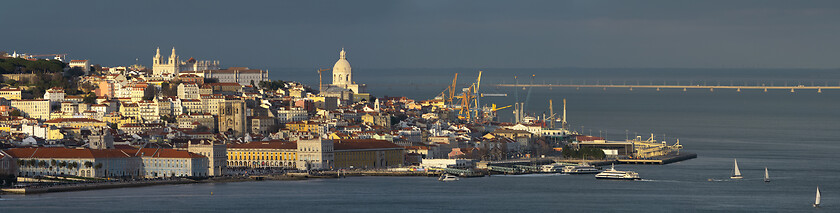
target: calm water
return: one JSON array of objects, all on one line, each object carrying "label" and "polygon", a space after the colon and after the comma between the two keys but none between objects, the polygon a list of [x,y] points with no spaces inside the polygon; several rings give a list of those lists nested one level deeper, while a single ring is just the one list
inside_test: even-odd
[{"label": "calm water", "polygon": [[[569,120],[573,129],[618,140],[638,134],[647,137],[651,133],[672,143],[679,138],[686,151],[698,153],[699,158],[663,166],[617,165],[618,169],[636,170],[645,181],[601,181],[591,176],[547,175],[501,176],[466,179],[456,182],[442,183],[433,178],[405,177],[363,177],[334,180],[282,181],[165,186],[43,194],[27,196],[5,195],[0,199],[0,212],[65,211],[259,211],[322,212],[326,211],[349,212],[452,212],[475,211],[503,212],[522,211],[547,212],[565,211],[630,212],[840,212],[840,166],[837,155],[840,149],[840,91],[795,91],[719,91],[693,90],[644,90],[555,88],[531,90],[527,110],[540,115],[547,110],[547,99],[567,99]],[[559,69],[555,70],[485,70],[482,90],[489,93],[509,93],[508,97],[482,99],[482,103],[513,104],[517,91],[520,102],[526,99],[528,90],[492,87],[491,83],[512,82],[513,72],[522,76],[537,75],[536,82],[603,81],[642,81],[699,82],[728,84],[729,80],[789,84],[836,84],[840,76],[836,70],[590,70]],[[467,69],[438,70],[374,70],[367,73],[360,69],[354,69],[357,82],[368,84],[372,93],[377,96],[402,94],[419,99],[431,97],[440,92],[451,79],[453,72],[460,72],[461,83],[475,78],[475,71]],[[272,78],[317,82],[317,75],[303,77],[304,70],[274,70]],[[737,158],[745,180],[729,181],[733,158]],[[815,189],[819,184],[823,197],[822,209],[812,209]],[[762,181],[764,167],[768,167],[773,181],[767,184]],[[510,110],[504,110],[501,120],[510,119]]]}]

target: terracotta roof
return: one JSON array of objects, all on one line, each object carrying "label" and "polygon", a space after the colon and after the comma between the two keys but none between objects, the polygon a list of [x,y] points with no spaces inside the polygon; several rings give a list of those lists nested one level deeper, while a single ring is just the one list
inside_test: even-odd
[{"label": "terracotta roof", "polygon": [[276,140],[272,140],[270,141],[256,141],[244,144],[228,144],[226,148],[233,149],[290,149],[297,149],[297,143],[288,141]]},{"label": "terracotta roof", "polygon": [[85,118],[55,118],[57,119],[52,119],[44,122],[47,123],[54,123],[73,122],[102,122],[100,121],[95,119]]},{"label": "terracotta roof", "polygon": [[104,150],[88,149],[72,149],[60,147],[43,147],[39,148],[15,148],[4,151],[15,158],[93,158],[127,158],[132,156],[127,153],[117,149]]},{"label": "terracotta roof", "polygon": [[382,140],[368,139],[334,139],[334,150],[345,150],[368,149],[393,149],[397,148],[401,149],[403,148],[391,142]]},{"label": "terracotta roof", "polygon": [[131,152],[131,154],[137,153],[137,156],[159,157],[162,158],[204,158],[205,156],[199,154],[193,153],[187,151],[171,149],[144,148],[143,148],[138,151],[137,149],[128,149],[124,151]]}]

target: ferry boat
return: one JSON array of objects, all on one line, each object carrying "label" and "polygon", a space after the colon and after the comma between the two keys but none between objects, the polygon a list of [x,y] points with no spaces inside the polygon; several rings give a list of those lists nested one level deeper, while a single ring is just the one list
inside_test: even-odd
[{"label": "ferry boat", "polygon": [[544,173],[557,173],[562,172],[563,168],[567,166],[566,164],[558,163],[553,163],[555,164],[544,165],[541,167],[541,171]]},{"label": "ferry boat", "polygon": [[631,171],[619,171],[614,169],[614,164],[613,164],[610,169],[602,172],[595,175],[596,179],[608,179],[629,180],[634,180],[641,179],[638,174],[638,173]]},{"label": "ferry boat", "polygon": [[595,167],[591,165],[584,163],[579,165],[573,166],[567,166],[562,169],[563,174],[564,173],[571,174],[587,174],[598,173],[600,172],[600,168]]},{"label": "ferry boat", "polygon": [[441,175],[438,180],[444,182],[454,181],[458,181],[459,179],[460,178],[456,176],[451,174],[443,174],[445,175]]}]

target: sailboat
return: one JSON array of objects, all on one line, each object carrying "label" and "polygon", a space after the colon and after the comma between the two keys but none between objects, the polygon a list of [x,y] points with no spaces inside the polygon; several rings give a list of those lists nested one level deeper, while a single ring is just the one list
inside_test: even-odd
[{"label": "sailboat", "polygon": [[739,168],[738,169],[737,159],[735,159],[734,164],[734,174],[729,178],[734,179],[742,179],[742,177]]},{"label": "sailboat", "polygon": [[767,167],[765,167],[765,173],[764,182],[770,182],[769,175]]},{"label": "sailboat", "polygon": [[817,187],[816,195],[815,199],[815,203],[812,205],[815,207],[819,207],[820,205],[821,196],[820,195],[819,187]]}]

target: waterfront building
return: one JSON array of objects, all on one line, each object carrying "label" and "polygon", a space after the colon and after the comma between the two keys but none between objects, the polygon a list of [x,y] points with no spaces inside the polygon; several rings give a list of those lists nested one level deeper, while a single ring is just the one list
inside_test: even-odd
[{"label": "waterfront building", "polygon": [[149,178],[164,177],[205,177],[209,175],[208,167],[209,163],[207,157],[202,155],[186,151],[171,149],[147,148],[143,148],[138,150],[129,149],[124,151],[140,156],[142,163],[143,176]]},{"label": "waterfront building", "polygon": [[227,169],[228,159],[228,155],[227,146],[224,144],[212,141],[213,140],[202,140],[194,141],[190,140],[188,143],[188,151],[192,153],[196,153],[204,156],[208,158],[208,163],[207,167],[209,176],[220,176],[224,174]]},{"label": "waterfront building", "polygon": [[334,148],[332,140],[324,140],[319,137],[314,139],[302,139],[297,141],[297,152],[298,158],[296,166],[301,170],[309,170],[334,169]]},{"label": "waterfront building", "polygon": [[19,88],[2,88],[4,89],[0,89],[0,98],[3,98],[7,100],[20,100],[21,98],[22,90]]},{"label": "waterfront building", "polygon": [[404,153],[404,148],[388,141],[369,139],[340,139],[338,140],[333,140],[335,165],[335,168],[382,168],[402,166],[405,160]]},{"label": "waterfront building", "polygon": [[138,159],[123,151],[118,149],[111,149],[101,150],[80,148],[76,149],[59,147],[40,147],[36,148],[15,148],[4,151],[23,164],[19,167],[17,176],[27,177],[31,177],[43,175],[72,175],[86,177],[129,177],[133,176],[137,177],[141,176],[142,167],[141,163]]},{"label": "waterfront building", "polygon": [[30,118],[41,119],[50,119],[50,100],[38,99],[31,100],[30,98],[26,100],[11,100],[11,106],[19,110],[26,116]]},{"label": "waterfront building", "polygon": [[218,127],[220,132],[229,132],[238,137],[244,136],[247,131],[247,124],[245,111],[245,105],[244,101],[235,99],[229,99],[219,103],[219,123]]},{"label": "waterfront building", "polygon": [[227,162],[228,167],[247,168],[281,168],[292,169],[296,167],[298,157],[297,152],[297,142],[274,140],[270,141],[256,141],[243,144],[229,144],[227,148],[228,161]]}]

